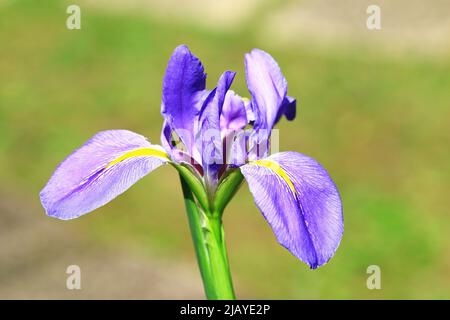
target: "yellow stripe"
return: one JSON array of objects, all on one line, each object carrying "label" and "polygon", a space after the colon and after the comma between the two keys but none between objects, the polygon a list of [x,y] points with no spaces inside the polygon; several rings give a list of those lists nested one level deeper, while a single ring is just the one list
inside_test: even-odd
[{"label": "yellow stripe", "polygon": [[108,168],[120,162],[130,158],[142,156],[152,156],[161,158],[165,160],[170,160],[166,152],[163,151],[156,148],[140,148],[127,152],[119,157],[110,162],[106,167],[107,168]]},{"label": "yellow stripe", "polygon": [[291,180],[283,168],[276,162],[271,160],[264,159],[262,160],[256,160],[252,162],[250,162],[250,164],[255,165],[259,165],[270,169],[287,183],[289,187],[296,197],[296,191],[294,186]]}]

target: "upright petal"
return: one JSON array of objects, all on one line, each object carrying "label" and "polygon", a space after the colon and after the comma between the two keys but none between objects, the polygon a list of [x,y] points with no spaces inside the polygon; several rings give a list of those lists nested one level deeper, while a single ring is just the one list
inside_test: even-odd
[{"label": "upright petal", "polygon": [[278,241],[294,255],[313,268],[323,265],[333,256],[340,242],[343,232],[343,221],[342,206],[338,190],[326,171],[316,160],[295,152],[283,152],[272,155],[265,159],[255,161],[241,167],[242,172],[248,183],[251,192],[257,205],[272,228]]},{"label": "upright petal", "polygon": [[243,98],[245,108],[246,112],[246,116],[249,123],[252,122],[254,123],[256,119],[254,103],[250,100],[246,98]]},{"label": "upright petal", "polygon": [[233,91],[229,90],[226,94],[222,110],[220,117],[220,128],[222,131],[237,130],[241,130],[248,124],[245,103],[243,99]]},{"label": "upright petal", "polygon": [[192,54],[186,45],[181,45],[175,49],[169,61],[163,81],[163,88],[161,112],[167,122],[178,134],[181,140],[185,143],[188,149],[193,140],[194,118],[198,115],[199,107],[202,103],[201,100],[205,98],[204,90],[205,90],[206,77],[203,66],[199,59]]},{"label": "upright petal", "polygon": [[246,143],[247,138],[243,130],[249,122],[248,117],[248,111],[246,105],[249,101],[241,97],[231,90],[229,90],[226,95],[220,118],[220,122],[221,138],[223,142],[223,148],[225,164],[234,166],[238,166],[244,164],[247,156]]},{"label": "upright petal", "polygon": [[196,138],[198,142],[197,144],[198,148],[201,152],[202,158],[202,165],[209,180],[216,178],[216,174],[219,168],[223,163],[222,143],[220,125],[220,117],[225,99],[227,93],[235,76],[235,72],[227,71],[222,74],[216,87],[212,92],[209,98],[205,100],[205,104],[203,105],[199,115],[199,130]]},{"label": "upright petal", "polygon": [[127,130],[112,130],[100,132],[69,156],[58,166],[47,184],[40,193],[41,202],[48,215],[65,220],[78,217],[95,209],[107,203],[125,191],[145,175],[170,160],[162,147],[153,145],[142,136]]},{"label": "upright petal", "polygon": [[204,131],[212,128],[213,129],[220,130],[220,118],[222,111],[226,95],[233,81],[235,76],[235,72],[225,71],[221,76],[218,82],[217,86],[212,92],[209,99],[208,97],[205,101],[200,111],[199,116],[199,124],[200,131]]},{"label": "upright petal", "polygon": [[258,49],[254,49],[245,55],[246,79],[248,88],[253,98],[254,110],[256,118],[255,121],[255,129],[272,129],[277,119],[278,114],[287,93],[287,82],[275,60],[267,53]]}]

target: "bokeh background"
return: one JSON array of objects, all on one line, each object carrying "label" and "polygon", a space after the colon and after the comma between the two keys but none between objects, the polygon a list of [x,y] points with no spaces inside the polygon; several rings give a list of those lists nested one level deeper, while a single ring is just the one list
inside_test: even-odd
[{"label": "bokeh background", "polygon": [[[212,1],[140,0],[0,1],[0,298],[163,298],[204,298],[187,224],[178,177],[171,167],[162,167],[143,179],[122,196],[95,212],[76,220],[65,222],[46,217],[37,195],[59,162],[98,131],[109,129],[130,129],[158,142],[162,120],[160,114],[161,84],[168,58],[177,45],[184,43],[204,62],[211,88],[223,70],[230,69],[239,72],[232,88],[247,97],[242,56],[255,46],[269,51],[279,63],[289,83],[289,93],[299,99],[298,118],[292,122],[283,121],[279,123],[281,150],[296,150],[318,159],[328,170],[342,193],[345,219],[345,235],[335,257],[324,267],[311,271],[277,243],[269,227],[256,207],[245,184],[225,212],[224,221],[232,271],[238,298],[308,299],[385,299],[450,298],[450,243],[449,239],[450,175],[450,5],[448,1],[365,0],[323,1],[216,0]],[[369,31],[366,26],[368,4],[379,4],[382,11],[382,31]],[[82,290],[66,290],[66,267],[73,264],[81,266]],[[81,30],[68,30],[66,8],[70,3],[81,6]],[[382,290],[368,290],[366,268],[370,265],[381,266]]]}]

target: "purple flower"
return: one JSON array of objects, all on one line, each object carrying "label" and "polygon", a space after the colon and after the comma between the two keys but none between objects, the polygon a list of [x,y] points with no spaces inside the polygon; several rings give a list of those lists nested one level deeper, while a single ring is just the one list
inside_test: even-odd
[{"label": "purple flower", "polygon": [[256,49],[245,55],[246,80],[252,99],[244,99],[230,89],[236,73],[229,71],[224,72],[213,90],[206,90],[206,75],[199,59],[192,54],[186,46],[178,46],[169,61],[163,83],[161,112],[164,118],[161,136],[161,146],[153,144],[141,135],[125,130],[101,131],[64,160],[58,167],[40,194],[42,204],[48,215],[64,220],[76,218],[107,203],[125,191],[140,179],[161,165],[170,163],[180,171],[187,170],[206,195],[204,200],[195,192],[203,206],[210,206],[217,192],[231,173],[240,171],[247,182],[256,204],[272,228],[277,240],[293,254],[313,268],[323,265],[332,257],[338,246],[343,233],[343,220],[341,200],[337,188],[324,168],[315,160],[296,152],[282,152],[269,155],[268,148],[272,129],[283,115],[289,120],[295,119],[296,99],[287,96],[287,82],[275,60],[264,51]]}]

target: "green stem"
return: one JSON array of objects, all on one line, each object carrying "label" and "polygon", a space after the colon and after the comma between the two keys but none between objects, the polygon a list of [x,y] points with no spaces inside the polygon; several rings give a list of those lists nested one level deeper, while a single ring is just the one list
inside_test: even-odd
[{"label": "green stem", "polygon": [[221,213],[215,212],[207,212],[197,205],[191,190],[182,176],[180,176],[188,219],[191,233],[202,278],[207,299],[235,299],[235,298],[226,250],[223,227],[221,219]]}]

